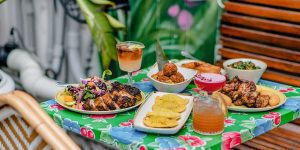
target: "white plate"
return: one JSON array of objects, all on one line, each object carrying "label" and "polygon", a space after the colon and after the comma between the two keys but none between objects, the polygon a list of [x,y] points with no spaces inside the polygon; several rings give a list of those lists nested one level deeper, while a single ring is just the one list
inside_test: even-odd
[{"label": "white plate", "polygon": [[134,106],[122,109],[113,110],[105,111],[93,111],[81,110],[70,107],[64,104],[64,103],[61,98],[58,97],[63,93],[63,89],[62,91],[58,92],[55,98],[56,102],[58,103],[65,108],[70,110],[76,112],[84,114],[114,114],[124,112],[135,108],[142,104],[145,100],[145,95],[141,90],[142,99],[135,104],[137,105],[134,105]]},{"label": "white plate", "polygon": [[180,97],[189,99],[189,101],[187,105],[186,104],[186,109],[185,111],[181,113],[181,117],[178,121],[178,125],[176,127],[170,128],[158,128],[146,127],[148,126],[144,125],[143,120],[147,113],[152,111],[152,105],[154,105],[155,101],[155,97],[160,96],[167,94],[171,94],[170,93],[160,92],[154,92],[153,94],[149,96],[149,97],[146,101],[138,110],[135,115],[134,120],[134,128],[140,131],[142,131],[150,133],[169,134],[174,134],[178,132],[183,126],[189,117],[190,114],[193,106],[193,98],[192,96],[188,96],[177,94]]},{"label": "white plate", "polygon": [[271,92],[277,95],[280,99],[280,103],[278,105],[274,106],[269,106],[262,108],[248,108],[245,106],[229,106],[228,109],[229,110],[243,112],[258,112],[271,110],[281,106],[282,105],[286,102],[286,96],[282,93],[271,88],[263,86],[257,85],[257,86],[262,88],[262,90],[270,91]]},{"label": "white plate", "polygon": [[[197,60],[187,59],[183,59],[185,60],[181,60],[175,63],[177,66],[182,66],[182,64],[186,64],[187,63],[200,61],[202,60]],[[226,75],[226,74],[225,70],[221,68],[220,74],[221,73],[222,75]],[[191,69],[194,70],[196,69]],[[187,69],[189,69],[188,67]]]}]

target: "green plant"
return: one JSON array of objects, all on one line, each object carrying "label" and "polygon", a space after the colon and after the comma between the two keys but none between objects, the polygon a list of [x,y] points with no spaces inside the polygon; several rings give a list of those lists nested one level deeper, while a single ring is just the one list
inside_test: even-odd
[{"label": "green plant", "polygon": [[115,7],[115,3],[111,1],[105,0],[77,0],[77,2],[82,12],[91,31],[93,39],[97,47],[100,51],[101,55],[102,64],[105,69],[109,69],[108,68],[111,62],[111,60],[117,60],[116,47],[117,39],[115,36],[115,34],[117,30],[121,30],[125,28],[125,25],[120,22],[108,14],[103,11],[105,7],[109,6],[111,7]]},{"label": "green plant", "polygon": [[6,0],[0,0],[0,4],[5,1]]},{"label": "green plant", "polygon": [[[209,0],[205,2],[198,2],[190,0],[159,0],[161,1],[153,0],[130,0],[130,18],[128,26],[128,32],[127,39],[143,42],[146,47],[143,55],[143,67],[151,65],[155,62],[155,44],[158,37],[159,41],[166,54],[170,59],[174,58],[179,59],[184,58],[179,54],[183,50],[187,51],[199,59],[212,63],[214,62],[215,51],[215,47],[218,25],[218,17],[220,10],[217,4],[216,0]],[[180,22],[180,16],[182,12],[193,20],[189,27],[184,25],[188,21],[183,21],[183,26]],[[172,15],[168,14],[172,6],[178,10]],[[188,18],[186,17],[181,17],[182,18]]]}]

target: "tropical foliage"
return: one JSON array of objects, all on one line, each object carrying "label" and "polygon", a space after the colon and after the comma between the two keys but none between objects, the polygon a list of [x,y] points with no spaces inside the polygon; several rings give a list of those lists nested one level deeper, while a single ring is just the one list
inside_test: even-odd
[{"label": "tropical foliage", "polygon": [[116,35],[123,40],[129,40],[138,41],[144,43],[146,47],[143,54],[143,67],[151,65],[155,62],[155,53],[156,41],[158,38],[168,58],[183,58],[180,53],[183,49],[184,50],[190,53],[195,57],[208,62],[213,63],[214,60],[219,11],[219,8],[215,0],[200,1],[196,2],[191,0],[166,0],[162,1],[152,0],[129,0],[130,8],[130,13],[123,15],[128,17],[126,20],[127,30],[123,30],[125,34],[125,38],[116,32],[117,30],[126,28],[125,26],[111,16],[102,11],[105,6],[115,7],[115,3],[107,0],[76,0],[82,11],[92,32],[93,38],[97,46],[100,50],[102,63],[105,68],[112,67],[113,72],[116,72],[117,62],[113,61],[114,66],[110,66],[111,60],[116,60]]},{"label": "tropical foliage", "polygon": [[103,11],[107,5],[108,6],[115,7],[115,6],[114,2],[109,1],[105,0],[77,0],[77,2],[84,15],[86,19],[86,21],[92,33],[93,38],[96,45],[100,50],[102,63],[104,68],[107,69],[112,59],[117,61],[116,46],[116,42],[117,44],[116,38],[114,34],[115,31],[120,29],[124,29],[125,27],[122,23],[115,19],[111,16]]},{"label": "tropical foliage", "polygon": [[185,50],[200,59],[211,63],[214,61],[216,37],[217,34],[218,18],[220,10],[215,0],[202,1],[197,2],[190,0],[166,0],[162,1],[150,0],[130,0],[130,15],[128,27],[127,39],[139,41],[145,44],[146,48],[144,51],[143,66],[150,66],[155,60],[155,47],[156,39],[159,38],[163,49],[165,50],[166,55],[170,58],[181,58],[180,51]]}]

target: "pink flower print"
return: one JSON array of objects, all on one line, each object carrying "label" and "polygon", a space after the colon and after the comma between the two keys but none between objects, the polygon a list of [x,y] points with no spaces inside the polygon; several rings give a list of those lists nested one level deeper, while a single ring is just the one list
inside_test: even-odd
[{"label": "pink flower print", "polygon": [[188,150],[186,148],[182,147],[178,148],[174,149],[176,150]]},{"label": "pink flower print", "polygon": [[170,6],[168,10],[168,12],[169,16],[174,17],[176,17],[178,14],[180,10],[179,5],[177,4]]},{"label": "pink flower print", "polygon": [[184,135],[180,136],[179,137],[179,138],[189,145],[193,147],[199,147],[204,146],[206,145],[206,141],[205,141],[200,138],[196,136]]},{"label": "pink flower print", "polygon": [[143,81],[150,81],[149,78],[144,78]]},{"label": "pink flower print", "polygon": [[274,126],[278,126],[279,125],[281,121],[281,117],[280,113],[276,112],[271,112],[268,114],[263,115],[263,118],[268,119],[272,119],[273,120],[273,124]]},{"label": "pink flower print", "polygon": [[62,110],[66,109],[62,106],[58,104],[54,104],[49,106],[51,107],[49,108],[54,109]]},{"label": "pink flower print", "polygon": [[147,150],[147,147],[145,145],[141,145],[139,148],[139,150]]},{"label": "pink flower print", "polygon": [[90,118],[95,119],[106,119],[115,118],[116,114],[102,114],[100,115],[89,115]]},{"label": "pink flower print", "polygon": [[225,127],[229,126],[234,125],[235,121],[235,119],[229,117],[230,118],[226,118],[224,121],[225,125]]},{"label": "pink flower print", "polygon": [[278,90],[283,93],[290,92],[294,91],[296,89],[292,88],[288,88],[284,89]]},{"label": "pink flower print", "polygon": [[132,127],[133,125],[133,120],[131,119],[126,122],[122,122],[121,121],[120,126],[128,127]]},{"label": "pink flower print", "polygon": [[229,150],[229,149],[242,143],[241,134],[238,132],[225,132],[227,133],[223,133],[222,136],[222,150]]},{"label": "pink flower print", "polygon": [[191,13],[186,10],[182,10],[179,14],[177,22],[180,27],[183,31],[185,31],[191,28],[191,27],[193,23],[193,17]]},{"label": "pink flower print", "polygon": [[132,76],[134,76],[138,75],[141,71],[142,70],[140,70],[132,72]]},{"label": "pink flower print", "polygon": [[86,127],[81,127],[80,131],[82,136],[87,137],[93,139],[95,138],[94,132],[90,129],[84,128]]}]

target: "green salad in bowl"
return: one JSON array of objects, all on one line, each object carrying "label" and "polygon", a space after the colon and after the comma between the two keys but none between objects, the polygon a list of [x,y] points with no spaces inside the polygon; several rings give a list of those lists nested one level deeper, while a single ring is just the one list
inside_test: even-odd
[{"label": "green salad in bowl", "polygon": [[261,69],[261,67],[256,65],[254,65],[256,64],[250,61],[239,61],[232,63],[227,66],[235,69],[246,70],[252,70]]}]

